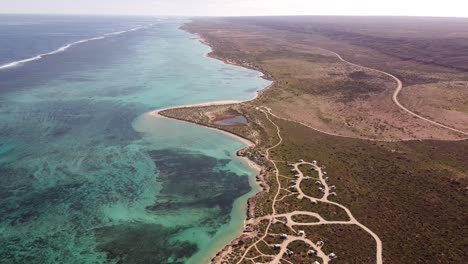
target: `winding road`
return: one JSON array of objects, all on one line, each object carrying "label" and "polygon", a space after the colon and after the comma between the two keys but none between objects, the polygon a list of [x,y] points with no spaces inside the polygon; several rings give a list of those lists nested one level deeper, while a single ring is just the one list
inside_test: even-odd
[{"label": "winding road", "polygon": [[[277,162],[286,162],[284,161],[276,161],[270,158],[270,151],[282,144],[283,140],[281,135],[279,126],[270,118],[271,113],[271,109],[263,106],[256,109],[264,113],[266,117],[277,130],[278,142],[274,145],[266,149],[266,157],[273,165],[275,169],[275,176],[278,187],[272,202],[272,213],[262,217],[249,219],[249,224],[257,224],[263,220],[270,220],[262,236],[249,246],[242,255],[237,263],[240,264],[245,260],[249,260],[253,263],[259,263],[254,260],[259,257],[270,258],[270,262],[275,264],[283,262],[292,263],[283,257],[290,252],[288,247],[292,242],[301,241],[309,245],[315,256],[321,259],[323,264],[328,264],[335,257],[331,254],[327,254],[322,250],[323,242],[321,241],[314,242],[306,238],[307,234],[296,231],[293,227],[308,226],[333,225],[355,225],[359,227],[369,234],[376,241],[376,264],[382,264],[382,242],[378,236],[371,230],[356,219],[348,208],[341,204],[328,199],[336,193],[330,191],[334,187],[330,187],[327,181],[326,172],[315,161],[311,163],[302,160],[296,163],[292,164],[293,169],[297,174],[297,178],[294,185],[295,191],[290,191],[282,186],[279,178],[284,176],[280,175],[278,169]],[[345,211],[349,220],[345,221],[327,221],[318,213],[306,211],[294,211],[277,215],[276,204],[286,197],[291,195],[297,195],[297,199],[308,199],[313,203],[326,203],[337,206]],[[276,222],[281,222],[281,218],[287,219],[284,223],[291,231],[278,247],[276,255],[267,255],[258,250],[257,244],[262,241],[268,244],[264,239],[268,236],[281,236],[281,234],[273,234],[270,230],[272,224]],[[323,193],[322,197],[312,197],[304,193],[301,187],[301,183],[305,180],[318,180],[321,189]],[[317,172],[318,178],[306,177],[299,167],[301,165],[309,165]],[[308,215],[318,220],[310,222],[297,222],[292,219],[297,215]],[[279,198],[282,189],[288,193],[281,198]],[[254,257],[246,257],[255,248]],[[268,245],[272,247],[275,245]]]},{"label": "winding road", "polygon": [[377,69],[371,68],[353,63],[346,60],[340,55],[337,53],[332,51],[328,51],[334,54],[337,58],[343,62],[353,66],[365,69],[383,74],[393,79],[397,84],[397,86],[394,92],[392,97],[392,101],[401,109],[411,115],[415,117],[430,123],[437,126],[468,136],[468,132],[465,132],[448,126],[429,119],[415,113],[410,110],[401,104],[398,99],[398,96],[402,89],[403,85],[401,80],[395,76],[391,74]]}]

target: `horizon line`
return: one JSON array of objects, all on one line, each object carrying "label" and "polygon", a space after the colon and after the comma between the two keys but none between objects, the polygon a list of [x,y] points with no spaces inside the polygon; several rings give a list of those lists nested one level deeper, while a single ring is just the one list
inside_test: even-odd
[{"label": "horizon line", "polygon": [[159,17],[182,18],[226,18],[249,17],[381,17],[404,18],[444,18],[467,19],[468,16],[449,16],[427,15],[352,15],[348,14],[344,15],[322,14],[291,14],[253,15],[167,15],[157,14],[153,15],[147,14],[122,14],[102,13],[104,14],[96,13],[16,13],[0,12],[0,15],[33,15],[56,16],[111,16],[134,17]]}]

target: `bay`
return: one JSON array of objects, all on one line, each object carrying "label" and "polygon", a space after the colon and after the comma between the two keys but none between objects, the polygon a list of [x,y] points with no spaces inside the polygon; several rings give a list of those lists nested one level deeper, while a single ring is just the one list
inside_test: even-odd
[{"label": "bay", "polygon": [[[83,34],[86,38],[145,26],[141,29],[78,44],[64,51],[0,71],[0,258],[8,263],[202,263],[240,231],[245,214],[245,199],[255,191],[253,180],[254,171],[235,156],[235,151],[244,146],[241,142],[215,131],[187,123],[150,117],[147,111],[174,106],[220,100],[246,100],[252,98],[256,91],[268,85],[268,81],[261,79],[258,72],[222,63],[206,56],[211,49],[195,40],[195,36],[178,29],[187,20],[151,18],[113,18],[104,21],[93,17],[95,25]],[[70,17],[68,25],[90,23],[88,17]],[[51,41],[44,49],[58,48],[64,43]],[[15,20],[25,21],[22,17],[9,17],[8,22],[19,27]],[[23,59],[29,53],[23,51],[21,55],[10,59]],[[77,35],[73,33],[66,41],[77,41]]]}]

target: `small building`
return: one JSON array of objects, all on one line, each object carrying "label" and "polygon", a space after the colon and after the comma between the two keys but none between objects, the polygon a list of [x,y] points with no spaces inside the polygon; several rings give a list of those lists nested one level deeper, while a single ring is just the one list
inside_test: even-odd
[{"label": "small building", "polygon": [[317,252],[316,251],[311,249],[312,250],[310,250],[306,253],[310,256],[316,256],[317,254]]},{"label": "small building", "polygon": [[330,186],[331,191],[332,190],[336,190],[336,186],[335,185],[331,185],[333,186]]},{"label": "small building", "polygon": [[280,235],[281,240],[282,239],[286,239],[287,238],[287,234],[284,234],[284,233]]},{"label": "small building", "polygon": [[327,175],[327,172],[325,171],[322,172],[324,173],[322,174]]},{"label": "small building", "polygon": [[250,233],[254,231],[254,226],[250,224],[247,224],[244,229],[245,234],[246,233]]},{"label": "small building", "polygon": [[321,181],[318,180],[314,183],[317,185],[321,185],[322,184]]},{"label": "small building", "polygon": [[315,261],[311,264],[320,264],[320,262],[316,261]]},{"label": "small building", "polygon": [[324,242],[322,241],[318,241],[316,244],[317,247],[322,247],[324,244]]},{"label": "small building", "polygon": [[299,230],[298,235],[301,236],[305,236],[305,231],[301,230]]},{"label": "small building", "polygon": [[323,188],[321,187],[320,187],[317,189],[321,192],[325,192]]},{"label": "small building", "polygon": [[336,196],[338,195],[334,192],[332,192],[328,195],[331,196]]},{"label": "small building", "polygon": [[332,253],[329,254],[328,257],[330,260],[336,259],[337,258],[336,254],[332,252]]},{"label": "small building", "polygon": [[290,169],[290,172],[296,172],[296,170],[294,169]]},{"label": "small building", "polygon": [[288,249],[286,250],[286,254],[290,257],[295,254],[294,253],[292,250]]},{"label": "small building", "polygon": [[281,249],[281,245],[280,244],[276,244],[272,247],[276,250],[277,250]]},{"label": "small building", "polygon": [[299,162],[303,163],[305,161],[303,159],[299,159]]},{"label": "small building", "polygon": [[324,180],[327,181],[329,180],[329,177],[325,177]]},{"label": "small building", "polygon": [[313,204],[317,204],[318,203],[317,200],[312,199],[309,201]]}]

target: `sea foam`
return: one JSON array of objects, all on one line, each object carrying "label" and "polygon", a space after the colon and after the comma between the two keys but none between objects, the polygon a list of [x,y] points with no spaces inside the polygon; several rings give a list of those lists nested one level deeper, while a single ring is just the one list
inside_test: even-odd
[{"label": "sea foam", "polygon": [[21,60],[16,61],[7,63],[2,65],[0,65],[0,70],[1,70],[14,67],[19,66],[25,63],[38,60],[44,57],[56,54],[62,52],[63,52],[72,47],[79,44],[85,43],[91,41],[104,39],[111,36],[114,36],[147,28],[151,27],[155,24],[151,24],[147,26],[136,27],[128,30],[115,32],[107,33],[101,36],[81,40],[70,43],[58,48],[57,49],[47,53],[43,53],[32,57]]}]

